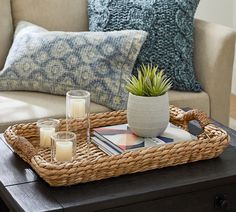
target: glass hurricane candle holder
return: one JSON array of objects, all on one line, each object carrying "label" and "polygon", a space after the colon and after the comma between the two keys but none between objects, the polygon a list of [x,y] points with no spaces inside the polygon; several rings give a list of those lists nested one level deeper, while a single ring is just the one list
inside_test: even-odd
[{"label": "glass hurricane candle holder", "polygon": [[51,135],[55,133],[58,130],[59,122],[60,124],[59,120],[50,118],[44,118],[46,119],[41,119],[37,121],[37,126],[39,130],[40,142],[40,147],[51,147]]},{"label": "glass hurricane candle holder", "polygon": [[68,91],[66,97],[66,112],[67,118],[76,119],[80,119],[82,120],[88,117],[89,117],[90,109],[90,94],[88,91],[82,90],[70,90],[72,91]]},{"label": "glass hurricane candle holder", "polygon": [[66,111],[67,127],[67,131],[71,131],[75,133],[79,136],[82,134],[79,134],[84,132],[82,131],[86,131],[87,142],[91,141],[90,140],[90,117],[89,119],[90,113],[90,94],[88,91],[82,90],[72,90],[67,92],[66,99]]},{"label": "glass hurricane candle holder", "polygon": [[76,151],[76,134],[72,132],[64,131],[60,131],[55,133],[51,136],[52,140],[52,161],[61,162],[72,161],[74,158]]}]

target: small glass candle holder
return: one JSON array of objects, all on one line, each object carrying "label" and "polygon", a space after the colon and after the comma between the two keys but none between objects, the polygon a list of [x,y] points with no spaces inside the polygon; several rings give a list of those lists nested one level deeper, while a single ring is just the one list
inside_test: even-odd
[{"label": "small glass candle holder", "polygon": [[76,151],[76,134],[72,132],[66,131],[60,131],[55,133],[51,136],[52,140],[52,161],[61,162],[72,161],[74,158]]},{"label": "small glass candle holder", "polygon": [[70,131],[76,133],[79,137],[81,132],[82,134],[85,128],[88,143],[90,140],[90,112],[90,94],[88,91],[82,90],[72,90],[67,92],[66,97],[66,111],[67,127],[67,131]]},{"label": "small glass candle holder", "polygon": [[58,130],[59,122],[60,124],[59,120],[50,118],[44,118],[46,119],[41,119],[37,121],[37,126],[39,130],[40,142],[40,147],[51,147],[51,135],[55,133]]}]

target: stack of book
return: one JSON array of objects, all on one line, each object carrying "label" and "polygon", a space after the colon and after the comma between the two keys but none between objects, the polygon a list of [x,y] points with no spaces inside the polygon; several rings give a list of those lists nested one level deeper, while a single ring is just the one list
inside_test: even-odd
[{"label": "stack of book", "polygon": [[128,125],[128,124],[117,125],[104,127],[95,128],[93,132],[93,136],[91,138],[92,142],[96,145],[103,151],[109,155],[117,155],[127,151],[131,151],[147,147],[152,147],[158,145],[168,144],[170,143],[184,141],[188,141],[196,139],[197,137],[184,130],[170,123],[166,129],[160,136],[153,138],[148,138],[138,137],[137,135],[133,134]]}]

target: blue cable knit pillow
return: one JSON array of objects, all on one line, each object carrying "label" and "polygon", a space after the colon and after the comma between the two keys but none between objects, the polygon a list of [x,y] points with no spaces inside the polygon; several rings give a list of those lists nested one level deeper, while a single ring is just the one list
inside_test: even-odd
[{"label": "blue cable knit pillow", "polygon": [[147,31],[149,34],[146,41],[143,46],[136,62],[136,67],[145,64],[151,63],[157,65],[161,68],[165,69],[166,73],[172,80],[173,84],[172,88],[174,89],[188,91],[200,91],[201,89],[199,82],[195,78],[192,59],[193,57],[193,19],[199,0],[89,0],[88,6],[89,16],[89,25],[90,31],[108,31],[130,29],[137,29]]},{"label": "blue cable knit pillow", "polygon": [[126,108],[128,93],[125,88],[126,80],[130,75],[139,52],[142,45],[146,39],[147,33],[143,31],[133,30],[127,30],[116,32],[50,32],[43,28],[27,22],[21,22],[17,25],[13,44],[8,55],[4,69],[0,74],[0,90],[16,90],[37,91],[63,95],[69,90],[76,89],[83,89],[91,92],[91,100],[99,104],[104,105],[114,110]]}]

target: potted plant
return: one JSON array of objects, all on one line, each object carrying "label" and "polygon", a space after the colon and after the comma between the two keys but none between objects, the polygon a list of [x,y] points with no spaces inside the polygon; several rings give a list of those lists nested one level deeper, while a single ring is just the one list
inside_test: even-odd
[{"label": "potted plant", "polygon": [[155,137],[161,134],[165,130],[168,125],[169,121],[169,102],[168,91],[171,87],[171,83],[169,78],[167,78],[163,71],[158,69],[158,66],[153,66],[148,64],[147,66],[143,65],[137,69],[138,74],[137,77],[133,75],[127,80],[128,84],[127,83],[126,88],[129,92],[128,102],[127,109],[127,114],[128,124],[130,128],[133,132],[139,136],[144,137]]}]

